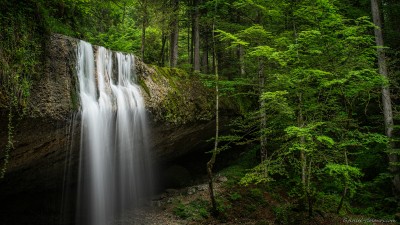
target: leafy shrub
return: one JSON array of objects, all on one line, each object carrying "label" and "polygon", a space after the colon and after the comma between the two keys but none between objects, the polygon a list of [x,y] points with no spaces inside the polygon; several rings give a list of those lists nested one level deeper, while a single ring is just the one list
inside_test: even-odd
[{"label": "leafy shrub", "polygon": [[187,204],[183,204],[182,202],[178,202],[176,206],[173,210],[173,213],[180,218],[189,220],[198,221],[202,219],[207,218],[209,217],[208,206],[208,202],[204,200],[198,199],[195,200]]},{"label": "leafy shrub", "polygon": [[294,217],[292,212],[291,207],[289,204],[284,204],[272,208],[276,218],[276,224],[294,224]]},{"label": "leafy shrub", "polygon": [[235,192],[230,195],[230,199],[234,201],[241,199],[242,197],[239,193]]}]

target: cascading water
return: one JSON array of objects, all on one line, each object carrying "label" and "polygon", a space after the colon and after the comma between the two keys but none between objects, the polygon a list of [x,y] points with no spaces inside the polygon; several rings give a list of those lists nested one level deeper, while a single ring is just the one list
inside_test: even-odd
[{"label": "cascading water", "polygon": [[[149,196],[152,184],[150,162],[147,139],[146,120],[144,102],[140,94],[140,90],[136,82],[134,55],[119,53],[114,53],[102,47],[98,47],[95,58],[92,46],[88,42],[81,41],[78,45],[77,70],[79,85],[79,93],[81,104],[81,143],[78,196],[78,223],[98,225],[107,224],[120,212],[138,205]],[[116,60],[117,68],[113,68],[113,60]]]}]

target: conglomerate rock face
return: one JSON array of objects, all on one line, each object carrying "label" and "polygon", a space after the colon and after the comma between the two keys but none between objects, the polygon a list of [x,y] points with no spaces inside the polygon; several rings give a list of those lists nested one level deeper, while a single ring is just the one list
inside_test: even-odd
[{"label": "conglomerate rock face", "polygon": [[[76,60],[76,48],[78,40],[58,34],[53,34],[47,46],[47,58],[45,63],[44,74],[36,81],[31,91],[31,96],[27,116],[15,122],[14,148],[10,154],[10,160],[5,178],[0,181],[0,197],[12,193],[32,190],[45,190],[62,186],[65,177],[66,167],[73,168],[69,173],[75,174],[79,164],[80,129],[79,112],[79,98],[77,93]],[[213,111],[214,103],[212,92],[204,87],[198,78],[194,75],[190,76],[179,70],[162,68],[146,65],[137,58],[136,63],[136,71],[149,114],[149,121],[151,136],[149,141],[155,160],[171,160],[193,150],[204,148],[205,143],[214,133]],[[7,142],[7,125],[7,114],[3,110],[0,120],[0,148],[4,149]],[[95,52],[98,47],[94,46]],[[1,160],[3,156],[0,152]]]}]

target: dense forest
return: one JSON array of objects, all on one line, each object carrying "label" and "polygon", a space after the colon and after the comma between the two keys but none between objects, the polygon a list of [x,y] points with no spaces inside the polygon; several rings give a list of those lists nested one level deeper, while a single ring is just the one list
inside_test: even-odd
[{"label": "dense forest", "polygon": [[[223,171],[229,179],[230,192],[214,198],[211,210],[204,213],[204,218],[213,215],[226,221],[236,212],[235,206],[248,213],[273,204],[265,200],[258,202],[263,193],[269,193],[283,203],[272,210],[283,224],[294,223],[295,213],[305,219],[333,214],[340,216],[361,215],[376,219],[399,219],[400,175],[398,157],[400,130],[400,73],[400,2],[393,0],[184,0],[2,0],[0,6],[0,106],[7,111],[9,135],[6,154],[13,149],[13,120],[25,114],[30,92],[41,73],[41,60],[46,53],[46,39],[52,33],[59,33],[81,39],[116,51],[131,52],[148,64],[177,68],[201,79],[215,93],[217,126],[229,126],[232,131],[216,134],[207,169],[211,177],[213,166],[218,164],[228,152],[243,149],[240,157]],[[235,117],[227,125],[218,120],[219,114],[226,113],[219,100],[235,104]],[[177,216],[190,217],[190,206],[178,205]],[[6,169],[8,158],[2,164],[2,176]],[[244,207],[246,202],[255,208]],[[210,209],[211,203],[203,207]]]}]

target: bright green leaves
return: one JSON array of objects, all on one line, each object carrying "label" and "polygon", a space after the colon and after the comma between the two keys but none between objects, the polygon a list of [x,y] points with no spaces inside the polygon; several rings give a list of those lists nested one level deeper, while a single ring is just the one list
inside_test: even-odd
[{"label": "bright green leaves", "polygon": [[261,25],[257,25],[257,24],[243,30],[238,33],[238,36],[249,41],[250,41],[255,44],[263,43],[267,41],[273,37],[271,32],[266,31]]},{"label": "bright green leaves", "polygon": [[[120,25],[110,27],[107,32],[94,35],[88,34],[89,41],[93,43],[97,43],[102,46],[115,50],[126,52],[138,51],[138,46],[140,46],[140,31],[134,28],[135,25],[131,18],[127,18],[124,24],[118,24]],[[125,32],[119,32],[123,30]]]},{"label": "bright green leaves", "polygon": [[287,98],[288,92],[286,91],[277,91],[273,92],[264,92],[261,96],[260,101],[263,101],[263,106],[259,109],[265,113],[266,121],[266,126],[259,131],[264,135],[272,135],[277,134],[277,130],[286,125],[285,121],[289,121],[294,118],[294,111],[290,105]]},{"label": "bright green leaves", "polygon": [[316,43],[320,43],[321,39],[321,32],[317,30],[304,30],[306,31],[302,31],[298,34],[298,38],[297,40],[299,44],[299,48],[302,49],[303,49],[307,52],[305,53],[309,53],[309,52],[305,50],[310,50],[309,47],[317,47]]},{"label": "bright green leaves", "polygon": [[[371,147],[379,146],[384,140],[379,139],[379,135],[374,139],[375,133],[363,133],[357,129],[365,130],[355,118],[360,111],[366,112],[370,99],[378,97],[375,93],[384,82],[373,67],[373,43],[369,33],[370,23],[363,18],[356,20],[347,20],[340,14],[330,0],[319,1],[301,1],[294,5],[294,15],[298,20],[293,21],[292,30],[288,29],[281,33],[272,32],[273,38],[269,37],[267,31],[265,37],[251,41],[246,38],[255,36],[252,30],[259,30],[259,27],[252,27],[236,33],[236,38],[246,41],[246,55],[249,60],[262,59],[268,64],[265,75],[268,81],[265,87],[266,92],[261,94],[260,99],[265,104],[259,109],[266,113],[266,127],[260,130],[260,135],[264,135],[268,141],[268,158],[252,170],[242,179],[241,184],[272,182],[275,175],[291,174],[288,179],[297,185],[297,194],[303,198],[314,195],[318,187],[327,187],[323,191],[333,191],[340,195],[346,185],[351,197],[360,185],[361,170],[355,162],[355,155]],[[328,176],[333,184],[318,178]],[[371,142],[361,141],[371,138]],[[262,28],[266,30],[265,24]]]},{"label": "bright green leaves", "polygon": [[272,176],[277,175],[287,176],[287,171],[285,171],[283,158],[281,157],[271,157],[250,170],[240,181],[239,184],[244,185],[264,183],[270,182],[276,180]]},{"label": "bright green leaves", "polygon": [[335,142],[332,138],[322,134],[320,134],[320,127],[325,124],[322,122],[317,122],[315,123],[311,123],[304,127],[291,126],[285,129],[285,131],[289,137],[294,138],[290,147],[288,153],[295,151],[302,151],[310,153],[318,149],[332,148],[335,144]]},{"label": "bright green leaves", "polygon": [[316,0],[318,1],[310,0],[305,1],[300,1],[300,2],[296,11],[295,9],[294,16],[302,20],[303,20],[304,25],[313,26],[317,26],[321,23],[328,21],[337,21],[340,16],[337,12],[336,7],[332,4],[330,0]]},{"label": "bright green leaves", "polygon": [[354,97],[358,95],[367,93],[374,89],[378,88],[384,84],[384,79],[376,73],[376,71],[372,69],[362,69],[364,70],[360,70],[350,71],[346,76],[347,83],[346,81],[345,84],[345,91],[344,93],[346,97]]},{"label": "bright green leaves", "polygon": [[360,169],[358,168],[346,165],[330,163],[325,166],[325,169],[329,175],[333,176],[337,176],[339,175],[343,176],[347,179],[349,179],[353,177],[358,178],[362,176],[363,175]]},{"label": "bright green leaves", "polygon": [[363,174],[359,168],[347,165],[341,164],[329,163],[325,166],[324,170],[331,178],[332,179],[332,183],[336,186],[338,192],[342,191],[344,184],[349,191],[350,195],[352,198],[355,193],[357,188],[361,186],[361,182],[359,180],[363,175]]},{"label": "bright green leaves", "polygon": [[247,46],[250,44],[247,42],[242,40],[237,36],[227,32],[220,30],[215,31],[218,33],[220,33],[215,37],[220,38],[221,41],[228,41],[232,44],[228,47],[231,48],[235,47],[239,45],[245,46]]},{"label": "bright green leaves", "polygon": [[319,136],[317,136],[316,139],[319,143],[323,144],[328,147],[330,148],[333,147],[334,143],[335,145],[335,141],[331,138],[327,136],[323,135]]},{"label": "bright green leaves", "polygon": [[217,38],[218,38],[222,41],[226,41],[230,44],[228,48],[231,48],[236,47],[239,45],[247,47],[248,46],[256,44],[264,43],[270,39],[272,38],[272,34],[264,29],[262,26],[258,25],[254,25],[246,29],[240,31],[236,34],[234,34],[221,30],[217,30],[216,32],[218,33]]}]

